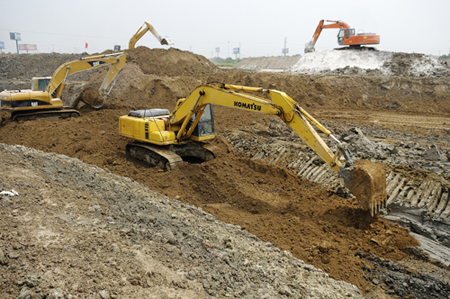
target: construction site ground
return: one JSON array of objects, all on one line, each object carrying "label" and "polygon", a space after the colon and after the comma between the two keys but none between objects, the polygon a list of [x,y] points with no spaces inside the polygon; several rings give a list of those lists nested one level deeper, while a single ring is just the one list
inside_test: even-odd
[{"label": "construction site ground", "polygon": [[[199,298],[221,297],[242,298],[339,298],[343,297],[392,298],[448,298],[450,294],[450,203],[449,195],[450,163],[450,79],[441,69],[438,76],[391,76],[375,74],[315,74],[219,69],[204,57],[172,48],[168,50],[139,47],[127,52],[127,62],[103,108],[97,111],[85,106],[79,107],[81,117],[13,122],[7,112],[0,112],[0,192],[0,269],[0,294],[2,298]],[[281,90],[285,92],[346,143],[357,157],[372,158],[385,166],[388,176],[388,208],[379,218],[361,210],[356,200],[338,185],[312,150],[280,121],[273,117],[245,111],[215,106],[216,159],[202,164],[185,163],[175,170],[167,172],[126,156],[125,147],[129,140],[118,135],[118,118],[134,109],[157,108],[173,109],[177,100],[186,96],[197,86],[211,81]],[[29,88],[31,76],[49,76],[61,64],[84,55],[54,54],[0,55],[0,88],[5,89]],[[75,74],[61,97],[68,106],[85,87],[99,86],[107,69]]]}]

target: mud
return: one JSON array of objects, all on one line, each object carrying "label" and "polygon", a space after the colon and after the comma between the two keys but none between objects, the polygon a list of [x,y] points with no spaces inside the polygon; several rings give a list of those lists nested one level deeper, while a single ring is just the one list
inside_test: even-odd
[{"label": "mud", "polygon": [[[65,120],[41,120],[17,123],[10,121],[5,113],[1,114],[0,143],[17,144],[51,153],[62,154],[102,168],[118,175],[128,177],[170,198],[199,207],[222,221],[236,225],[283,250],[289,251],[296,257],[323,270],[333,278],[354,284],[368,297],[415,297],[411,290],[404,289],[404,293],[395,292],[404,281],[391,283],[374,271],[369,273],[366,269],[376,269],[385,275],[391,271],[380,266],[386,261],[405,265],[409,260],[411,271],[404,273],[418,288],[424,285],[414,279],[413,273],[420,273],[422,281],[428,274],[426,267],[414,268],[416,261],[435,266],[442,274],[436,297],[447,298],[448,271],[445,265],[430,261],[430,256],[417,248],[419,242],[408,233],[408,229],[371,216],[359,208],[357,201],[346,193],[330,176],[325,185],[319,178],[316,182],[310,178],[327,177],[326,167],[287,126],[272,117],[215,106],[216,131],[219,137],[214,141],[219,151],[218,158],[203,164],[186,164],[169,173],[125,156],[125,146],[128,141],[118,135],[118,117],[132,109],[153,108],[173,109],[178,98],[184,97],[200,83],[217,80],[229,83],[270,88],[285,91],[317,119],[336,132],[336,136],[353,127],[362,127],[369,140],[386,143],[361,151],[360,157],[371,155],[374,148],[377,160],[385,161],[389,175],[397,164],[410,165],[408,157],[424,157],[420,150],[409,147],[415,143],[424,148],[433,144],[437,145],[444,160],[433,160],[434,166],[445,170],[448,147],[450,104],[447,100],[450,94],[449,81],[442,78],[431,78],[359,76],[325,76],[242,72],[235,70],[220,70],[193,54],[177,50],[163,50],[159,53],[141,46],[129,53],[127,62],[110,96],[101,110],[95,111],[81,106],[82,117]],[[3,248],[11,248],[13,238],[1,240]],[[86,82],[96,82],[101,75],[93,72]],[[422,167],[432,167],[427,161]],[[404,154],[398,156],[394,148]],[[154,66],[142,69],[148,63]],[[156,60],[165,62],[159,66]],[[100,267],[92,261],[92,267]]]}]

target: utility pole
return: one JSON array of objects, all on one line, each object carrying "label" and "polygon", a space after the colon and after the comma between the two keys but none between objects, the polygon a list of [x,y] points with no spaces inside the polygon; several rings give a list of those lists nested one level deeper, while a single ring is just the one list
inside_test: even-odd
[{"label": "utility pole", "polygon": [[241,57],[241,44],[239,41],[239,60]]}]

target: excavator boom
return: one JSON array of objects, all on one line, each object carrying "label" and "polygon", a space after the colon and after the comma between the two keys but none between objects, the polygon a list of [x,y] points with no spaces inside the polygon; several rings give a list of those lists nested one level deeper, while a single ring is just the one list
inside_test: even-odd
[{"label": "excavator boom", "polygon": [[133,49],[135,48],[135,44],[149,31],[156,37],[161,44],[162,45],[173,45],[173,43],[168,37],[162,38],[153,26],[147,22],[145,22],[137,31],[131,38],[129,42],[129,49]]},{"label": "excavator boom", "polygon": [[125,64],[126,60],[126,55],[121,53],[115,54],[104,54],[95,56],[85,57],[78,60],[67,62],[60,66],[55,71],[45,91],[57,98],[61,96],[65,82],[69,76],[75,73],[106,65],[110,65],[110,68],[100,88],[101,92],[106,92],[106,88],[111,84]]},{"label": "excavator boom", "polygon": [[[119,117],[119,131],[121,135],[132,138],[136,142],[128,146],[127,151],[145,148],[150,149],[148,145],[173,149],[180,145],[195,142],[199,143],[215,138],[213,127],[213,120],[211,104],[278,116],[284,122],[296,132],[329,166],[343,178],[345,184],[353,195],[357,198],[364,209],[372,211],[372,215],[378,212],[386,203],[386,185],[385,172],[382,165],[363,160],[355,162],[347,148],[346,144],[340,141],[285,93],[275,90],[226,84],[214,82],[199,86],[187,97],[178,101],[176,108],[172,113],[165,112],[160,109],[151,109],[132,112],[127,116]],[[312,126],[316,127],[337,143],[336,152],[332,151]],[[270,99],[255,94],[267,95]]]}]

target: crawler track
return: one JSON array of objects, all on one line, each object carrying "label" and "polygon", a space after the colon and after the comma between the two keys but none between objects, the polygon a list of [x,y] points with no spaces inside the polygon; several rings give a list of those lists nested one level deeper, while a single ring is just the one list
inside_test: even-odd
[{"label": "crawler track", "polygon": [[156,166],[164,169],[168,171],[172,170],[185,160],[202,161],[200,162],[208,161],[214,158],[213,148],[207,144],[195,143],[189,143],[177,145],[161,146],[150,144],[135,142],[133,142],[127,145],[126,150],[128,155],[143,161],[153,166]]},{"label": "crawler track", "polygon": [[47,110],[28,112],[16,112],[12,114],[12,120],[17,121],[22,121],[40,119],[49,119],[60,118],[64,119],[72,117],[76,117],[80,116],[80,114],[77,110],[71,109],[64,109],[60,110]]},{"label": "crawler track", "polygon": [[135,142],[127,145],[126,150],[127,154],[133,157],[143,161],[153,166],[160,167],[168,171],[175,168],[177,165],[183,161],[181,157],[168,149],[149,144],[144,144]]}]

